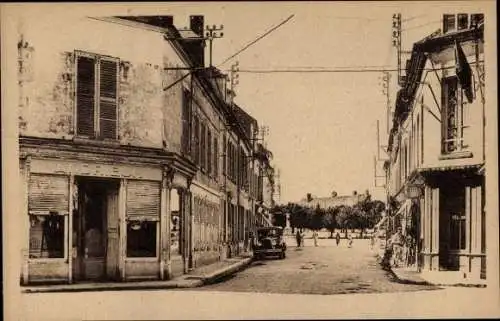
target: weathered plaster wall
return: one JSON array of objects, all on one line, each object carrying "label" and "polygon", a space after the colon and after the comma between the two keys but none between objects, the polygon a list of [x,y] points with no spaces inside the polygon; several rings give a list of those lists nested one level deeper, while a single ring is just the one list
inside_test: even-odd
[{"label": "weathered plaster wall", "polygon": [[146,147],[167,148],[173,151],[180,151],[182,83],[165,92],[162,88],[179,78],[181,72],[171,72],[163,70],[169,66],[181,66],[182,62],[169,44],[164,41],[162,33],[86,18],[64,17],[47,15],[39,17],[27,15],[19,30],[19,42],[18,77],[20,89],[19,104],[19,126],[21,135],[67,139],[72,139],[75,132],[74,112],[75,50],[116,57],[120,59],[119,92],[119,116],[118,131],[120,143]]}]

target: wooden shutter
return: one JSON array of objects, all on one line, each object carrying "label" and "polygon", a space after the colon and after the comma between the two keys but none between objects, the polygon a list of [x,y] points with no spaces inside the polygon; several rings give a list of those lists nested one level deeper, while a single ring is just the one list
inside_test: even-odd
[{"label": "wooden shutter", "polygon": [[209,175],[212,174],[212,161],[213,163],[212,154],[212,137],[211,132],[209,128],[207,128],[207,170]]},{"label": "wooden shutter", "polygon": [[214,157],[214,174],[217,179],[218,173],[219,160],[218,149],[218,141],[217,137],[214,137],[214,149],[213,153]]},{"label": "wooden shutter", "polygon": [[51,212],[56,212],[59,214],[67,214],[69,205],[69,178],[65,176],[47,175],[31,174],[29,181],[29,189],[28,202],[29,212],[32,214],[48,214]]},{"label": "wooden shutter", "polygon": [[118,65],[117,61],[104,58],[101,58],[99,66],[100,75],[99,76],[99,125],[100,137],[106,139],[116,139],[117,125],[117,79]]},{"label": "wooden shutter", "polygon": [[190,112],[189,113],[190,105],[190,94],[188,90],[184,89],[183,88],[182,103],[182,144],[181,149],[185,156],[189,152],[190,126],[189,122]]},{"label": "wooden shutter", "polygon": [[84,56],[77,56],[77,86],[76,93],[77,123],[77,135],[81,135],[93,137],[95,133],[94,123],[95,89],[95,58]]},{"label": "wooden shutter", "polygon": [[158,219],[160,211],[160,182],[150,181],[129,180],[127,184],[127,189],[126,212],[128,218],[143,219]]}]

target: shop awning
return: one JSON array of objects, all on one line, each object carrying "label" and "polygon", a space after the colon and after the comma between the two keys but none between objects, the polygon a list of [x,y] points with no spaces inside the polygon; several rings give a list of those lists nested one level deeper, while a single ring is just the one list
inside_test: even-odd
[{"label": "shop awning", "polygon": [[440,172],[458,170],[478,169],[482,166],[479,164],[474,164],[470,165],[450,165],[431,167],[425,168],[421,168],[417,169],[417,172],[422,173],[427,173]]}]

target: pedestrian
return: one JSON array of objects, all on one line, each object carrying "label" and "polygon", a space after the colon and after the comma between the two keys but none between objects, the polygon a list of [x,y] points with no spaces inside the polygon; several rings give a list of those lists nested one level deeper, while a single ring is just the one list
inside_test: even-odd
[{"label": "pedestrian", "polygon": [[304,247],[305,245],[305,232],[303,231],[301,231],[300,235],[301,243],[301,247]]},{"label": "pedestrian", "polygon": [[375,242],[375,236],[372,234],[370,238],[370,248],[373,250]]},{"label": "pedestrian", "polygon": [[352,234],[348,234],[348,247],[351,248],[353,243],[353,239]]},{"label": "pedestrian", "polygon": [[313,233],[314,246],[317,247],[318,245],[318,232],[315,230]]},{"label": "pedestrian", "polygon": [[299,230],[297,230],[296,235],[297,248],[300,248],[301,246],[301,235]]},{"label": "pedestrian", "polygon": [[392,248],[393,266],[395,267],[399,267],[399,265],[402,261],[404,238],[402,234],[402,228],[398,227],[396,233],[390,238]]},{"label": "pedestrian", "polygon": [[336,245],[338,246],[340,242],[340,235],[337,231],[336,235],[335,239],[336,237]]}]

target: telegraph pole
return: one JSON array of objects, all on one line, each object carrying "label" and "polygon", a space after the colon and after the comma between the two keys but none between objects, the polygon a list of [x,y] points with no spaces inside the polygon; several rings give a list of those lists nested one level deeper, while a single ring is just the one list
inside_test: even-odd
[{"label": "telegraph pole", "polygon": [[387,120],[387,124],[386,129],[388,135],[390,130],[391,125],[392,113],[391,109],[390,92],[390,82],[391,76],[390,72],[386,71],[383,72],[381,87],[382,85],[382,92],[386,97],[386,105],[387,113],[386,111]]},{"label": "telegraph pole", "polygon": [[223,29],[223,25],[220,25],[220,27],[215,26],[217,25],[210,26],[206,25],[206,31],[204,40],[208,40],[209,42],[209,66],[211,67],[213,66],[212,62],[213,42],[214,39],[220,38],[224,35],[222,31]]},{"label": "telegraph pole", "polygon": [[231,107],[233,107],[234,97],[236,96],[235,91],[236,86],[239,84],[239,63],[237,60],[231,67],[229,78],[230,82],[230,89]]},{"label": "telegraph pole", "polygon": [[398,79],[398,83],[400,86],[403,82],[402,72],[402,68],[401,64],[402,64],[401,58],[402,50],[401,45],[402,47],[402,34],[401,19],[401,15],[402,14],[398,13],[397,14],[393,14],[392,21],[392,43],[393,47],[395,47],[397,51],[397,61]]}]

